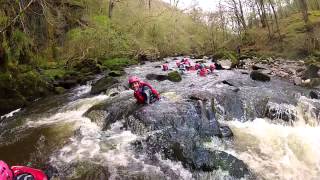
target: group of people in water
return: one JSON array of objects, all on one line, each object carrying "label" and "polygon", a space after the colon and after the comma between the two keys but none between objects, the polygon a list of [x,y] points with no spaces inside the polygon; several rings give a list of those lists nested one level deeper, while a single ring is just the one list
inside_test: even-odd
[{"label": "group of people in water", "polygon": [[[189,58],[185,57],[180,61],[176,61],[176,65],[180,73],[183,74],[187,71],[197,71],[197,74],[202,77],[206,77],[209,73],[213,73],[216,68],[216,65],[214,64],[209,65],[211,66],[207,66],[203,63],[196,63],[195,65],[191,65]],[[164,71],[168,71],[169,69],[169,68],[168,64],[163,64],[162,66],[162,70]]]},{"label": "group of people in water", "polygon": [[[155,102],[160,99],[160,95],[156,89],[155,89],[149,84],[140,80],[139,78],[135,76],[131,76],[130,78],[129,76],[129,84],[130,88],[134,91],[134,96],[136,99],[138,104],[151,104]],[[208,75],[206,74],[213,73],[216,68],[216,64],[212,64],[209,66],[207,66],[203,63],[196,63],[193,67],[190,62],[189,58],[184,57],[181,61],[176,61],[176,65],[180,73],[183,74],[187,71],[197,71],[197,74],[199,74],[199,76],[204,77]],[[163,64],[162,66],[162,70],[164,71],[168,71],[169,69],[169,65],[167,64]]]}]

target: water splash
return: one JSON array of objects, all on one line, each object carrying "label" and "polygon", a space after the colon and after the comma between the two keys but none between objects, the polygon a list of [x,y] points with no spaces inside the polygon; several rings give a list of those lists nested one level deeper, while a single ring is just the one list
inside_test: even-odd
[{"label": "water splash", "polygon": [[317,179],[320,175],[320,154],[319,150],[320,146],[320,127],[312,127],[308,125],[295,127],[276,124],[272,124],[264,119],[257,119],[251,122],[242,123],[238,122],[228,122],[235,135],[234,144],[225,149],[248,164],[259,176],[269,179]]}]

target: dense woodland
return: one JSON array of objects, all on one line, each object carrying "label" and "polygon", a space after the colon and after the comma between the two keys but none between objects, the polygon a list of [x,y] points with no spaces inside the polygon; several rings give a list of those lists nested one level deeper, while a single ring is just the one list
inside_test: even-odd
[{"label": "dense woodland", "polygon": [[178,55],[211,56],[230,58],[237,62],[239,57],[235,54],[237,46],[241,47],[242,56],[250,57],[254,56],[262,59],[271,56],[298,59],[302,58],[309,62],[316,63],[320,61],[320,0],[221,0],[215,12],[207,12],[198,7],[197,1],[189,8],[179,9],[179,0],[173,0],[168,3],[158,0],[16,0],[0,0],[0,69],[0,103],[9,105],[0,109],[0,114],[27,104],[40,97],[53,93],[60,93],[78,83],[83,83],[94,75],[105,70],[119,71],[125,66],[137,63],[142,60],[156,60],[163,57]]}]

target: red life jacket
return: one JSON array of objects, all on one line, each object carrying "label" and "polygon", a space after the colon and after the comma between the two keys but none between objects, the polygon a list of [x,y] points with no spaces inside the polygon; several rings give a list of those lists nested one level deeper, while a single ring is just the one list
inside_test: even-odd
[{"label": "red life jacket", "polygon": [[200,71],[199,75],[203,77],[205,77],[207,75],[208,71],[206,68],[202,68]]},{"label": "red life jacket", "polygon": [[44,172],[38,169],[34,169],[29,167],[21,166],[12,166],[11,168],[13,172],[14,176],[15,177],[16,177],[22,174],[29,174],[33,176],[35,180],[48,180],[48,179]]},{"label": "red life jacket", "polygon": [[143,95],[143,86],[146,86],[150,88],[153,95],[155,95],[157,99],[160,99],[160,96],[156,89],[155,89],[149,84],[144,82],[140,82],[140,85],[139,90],[134,92],[134,97],[138,100],[136,101],[140,104],[144,104],[145,102],[145,97]]}]

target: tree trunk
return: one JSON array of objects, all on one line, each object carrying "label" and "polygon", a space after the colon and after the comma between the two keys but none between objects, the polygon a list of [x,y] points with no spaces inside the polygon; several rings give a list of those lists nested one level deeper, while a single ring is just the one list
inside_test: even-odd
[{"label": "tree trunk", "polygon": [[109,0],[109,10],[108,15],[110,19],[112,18],[112,14],[114,6],[114,2],[115,4],[114,0]]},{"label": "tree trunk", "polygon": [[273,0],[269,0],[269,3],[272,9],[274,16],[276,24],[277,32],[278,32],[279,40],[282,41],[281,34],[278,21],[277,12],[275,10],[274,5],[272,1]]},{"label": "tree trunk", "polygon": [[300,5],[300,9],[301,9],[303,15],[303,19],[306,24],[309,22],[308,12],[308,8],[306,0],[299,0]]},{"label": "tree trunk", "polygon": [[241,19],[242,25],[245,31],[246,31],[247,28],[246,23],[244,16],[243,9],[242,5],[241,0],[239,0],[239,5],[240,13],[241,17],[240,15]]}]

